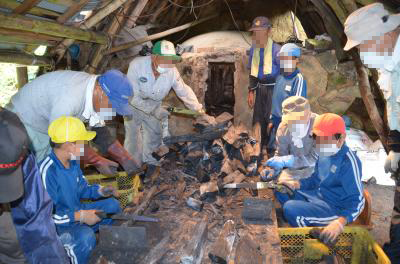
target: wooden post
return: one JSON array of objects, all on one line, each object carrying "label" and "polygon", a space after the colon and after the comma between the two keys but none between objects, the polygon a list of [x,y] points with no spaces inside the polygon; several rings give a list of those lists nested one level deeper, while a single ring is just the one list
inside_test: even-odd
[{"label": "wooden post", "polygon": [[30,18],[20,15],[12,15],[0,13],[0,23],[1,27],[9,29],[26,31],[38,33],[45,34],[53,36],[64,37],[85,41],[98,43],[105,44],[107,43],[107,38],[105,35],[91,31],[84,30],[58,24],[58,23],[41,20],[34,19]]},{"label": "wooden post", "polygon": [[63,24],[70,18],[74,15],[86,5],[89,1],[90,0],[80,0],[80,1],[73,5],[69,7],[67,11],[62,14],[57,20],[58,23]]},{"label": "wooden post", "polygon": [[[51,18],[55,18],[61,15],[60,14],[60,13],[50,10],[38,7],[34,7],[30,9],[27,13],[38,16]],[[0,7],[8,9],[14,10],[21,5],[20,3],[15,1],[16,0],[0,0]]]},{"label": "wooden post", "polygon": [[[87,29],[92,27],[95,25],[107,16],[113,12],[126,2],[129,0],[113,0],[106,6],[100,10],[94,15],[92,16],[79,26],[82,29]],[[74,43],[74,39],[65,39],[61,44],[57,46],[53,52],[57,55],[57,58],[56,62],[59,62],[64,55],[66,51],[66,47],[67,48]],[[103,43],[101,44],[105,44],[107,43]]]},{"label": "wooden post", "polygon": [[[115,35],[120,29],[120,25],[122,24],[123,18],[125,13],[129,10],[130,6],[126,5],[124,9],[114,17],[108,29],[107,28],[107,32],[110,37],[112,42]],[[89,66],[88,71],[90,73],[96,73],[97,68],[103,57],[103,53],[106,47],[105,45],[98,45],[95,50],[93,57]],[[132,12],[131,16],[131,24],[133,25],[144,8],[148,0],[142,0],[137,4]],[[126,23],[126,26],[128,26],[129,19]]]},{"label": "wooden post", "polygon": [[27,83],[28,83],[28,75],[27,66],[16,66],[17,80],[17,88],[20,89]]},{"label": "wooden post", "polygon": [[142,12],[144,8],[148,2],[148,0],[141,0],[135,7],[135,8],[132,12],[127,21],[125,25],[126,27],[131,28],[134,26],[139,16]]},{"label": "wooden post", "polygon": [[37,56],[19,52],[5,51],[0,51],[0,62],[10,63],[14,63],[22,65],[28,65],[45,66],[52,65],[52,59],[48,57],[42,56]]},{"label": "wooden post", "polygon": [[385,126],[382,118],[380,115],[374,100],[374,97],[372,93],[368,76],[365,66],[363,65],[359,56],[358,52],[354,51],[351,54],[355,63],[356,70],[358,75],[360,92],[370,118],[375,129],[378,134],[381,141],[386,151],[388,150],[387,143],[387,134],[385,130]]},{"label": "wooden post", "polygon": [[38,3],[42,0],[24,0],[24,2],[15,9],[14,9],[13,13],[18,14],[23,14],[30,10],[32,8]]},{"label": "wooden post", "polygon": [[196,21],[190,22],[180,26],[158,33],[133,41],[113,47],[108,51],[104,54],[109,54],[129,48],[143,43],[149,41],[167,36],[181,31],[199,24],[218,16],[219,15],[212,15],[201,19],[200,19]]}]

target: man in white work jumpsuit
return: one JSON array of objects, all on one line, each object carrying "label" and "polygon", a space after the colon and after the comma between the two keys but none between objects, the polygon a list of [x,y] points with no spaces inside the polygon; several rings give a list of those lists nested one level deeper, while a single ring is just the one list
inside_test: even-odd
[{"label": "man in white work jumpsuit", "polygon": [[134,113],[132,118],[125,118],[125,148],[141,163],[146,163],[148,168],[147,175],[151,175],[158,165],[158,161],[151,155],[162,143],[162,138],[167,136],[167,126],[165,130],[165,121],[168,121],[168,112],[161,107],[162,101],[168,94],[172,87],[176,94],[184,103],[190,109],[204,114],[203,106],[198,101],[193,91],[189,86],[185,84],[175,66],[175,64],[181,60],[181,57],[176,55],[175,48],[171,42],[164,40],[157,42],[153,47],[151,56],[137,57],[130,63],[127,76],[133,87],[134,95],[130,103]]}]

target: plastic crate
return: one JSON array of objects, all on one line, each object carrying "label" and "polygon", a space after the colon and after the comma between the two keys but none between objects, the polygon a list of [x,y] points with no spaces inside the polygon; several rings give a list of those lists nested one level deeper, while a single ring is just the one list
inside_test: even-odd
[{"label": "plastic crate", "polygon": [[134,197],[138,194],[141,183],[139,176],[140,175],[128,176],[126,172],[119,172],[117,176],[106,176],[101,174],[87,175],[85,177],[89,184],[99,184],[104,186],[111,185],[118,189],[118,193],[121,195],[116,199],[118,199],[122,208],[125,208],[128,203],[132,202],[133,197]]},{"label": "plastic crate", "polygon": [[331,250],[317,240],[310,237],[309,232],[312,228],[279,228],[279,233],[281,241],[281,248],[283,260],[283,263],[308,263],[306,264],[320,263],[322,259],[323,255],[331,255],[335,252],[343,257],[346,263],[357,264],[390,264],[390,261],[381,248],[374,240],[366,229],[359,227],[345,227],[344,232],[339,237],[338,241],[333,249]]}]

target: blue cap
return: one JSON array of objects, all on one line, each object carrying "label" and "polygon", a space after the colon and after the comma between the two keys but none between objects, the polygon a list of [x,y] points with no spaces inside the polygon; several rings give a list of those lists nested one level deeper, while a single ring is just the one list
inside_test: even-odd
[{"label": "blue cap", "polygon": [[301,55],[301,51],[300,47],[293,43],[288,43],[284,45],[283,45],[280,50],[279,55],[288,56],[297,57],[298,59]]},{"label": "blue cap", "polygon": [[133,96],[133,90],[132,86],[127,78],[123,73],[118,70],[112,69],[102,74],[98,79],[99,84],[108,97],[110,102],[112,106],[116,111],[120,115],[130,115],[133,113],[129,103],[130,98]]}]

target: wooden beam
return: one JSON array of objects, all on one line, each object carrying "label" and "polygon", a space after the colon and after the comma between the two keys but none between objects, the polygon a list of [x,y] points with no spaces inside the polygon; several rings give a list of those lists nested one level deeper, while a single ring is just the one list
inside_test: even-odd
[{"label": "wooden beam", "polygon": [[80,1],[69,7],[66,12],[63,13],[57,20],[58,23],[63,24],[69,19],[73,16],[85,6],[89,1],[90,0],[80,0]]},{"label": "wooden beam", "polygon": [[0,29],[0,42],[13,43],[35,44],[36,45],[55,46],[58,42],[62,41],[62,38],[50,36],[48,35],[38,34],[30,32],[18,30],[12,30],[1,28]]},{"label": "wooden beam", "polygon": [[[95,25],[107,16],[113,12],[126,2],[129,0],[113,0],[106,6],[100,10],[94,15],[92,16],[79,26],[82,29],[87,29],[92,27]],[[66,39],[55,49],[53,53],[57,54],[57,60],[55,61],[59,62],[64,55],[66,51],[66,47],[67,48],[74,43],[74,39],[69,38],[71,39]],[[101,43],[104,44],[106,43]]]},{"label": "wooden beam", "polygon": [[13,13],[18,14],[24,14],[32,8],[42,0],[24,0],[24,2],[15,9],[14,8]]},{"label": "wooden beam", "polygon": [[98,33],[91,31],[84,30],[58,24],[54,22],[45,21],[29,18],[21,15],[9,14],[0,13],[0,26],[4,28],[16,30],[20,30],[38,33],[45,34],[53,36],[64,37],[91,42],[94,42],[103,44],[107,43],[107,37],[103,34]]},{"label": "wooden beam", "polygon": [[141,0],[135,7],[131,14],[130,15],[125,25],[126,27],[131,28],[134,26],[136,26],[136,22],[138,18],[142,12],[148,2],[148,0]]},{"label": "wooden beam", "polygon": [[47,2],[48,2],[61,5],[66,6],[71,6],[75,4],[76,3],[75,0],[47,0]]},{"label": "wooden beam", "polygon": [[[107,30],[107,34],[111,37],[111,42],[112,44],[115,34],[121,29],[120,26],[123,25],[124,17],[126,13],[130,9],[130,5],[126,4],[123,10],[117,14],[113,17],[112,21]],[[99,65],[103,57],[103,53],[106,47],[105,45],[98,45],[96,48],[88,70],[89,73],[96,73],[98,65]],[[132,12],[130,17],[132,25],[135,23],[138,17],[144,8],[148,0],[142,0],[137,4]],[[130,20],[127,20],[126,25],[127,27]]]},{"label": "wooden beam", "polygon": [[24,65],[41,66],[45,66],[52,65],[52,59],[48,57],[42,56],[37,56],[29,54],[19,52],[11,51],[0,51],[0,62],[11,63],[19,64]]},{"label": "wooden beam", "polygon": [[374,100],[374,97],[372,93],[367,71],[365,67],[361,61],[360,57],[357,51],[353,50],[351,53],[353,60],[354,60],[359,82],[359,87],[362,99],[365,105],[370,118],[375,129],[382,143],[386,150],[388,150],[387,143],[387,135],[382,117],[380,115]]},{"label": "wooden beam", "polygon": [[346,9],[345,11],[341,5],[341,2],[337,0],[325,0],[327,3],[335,13],[338,18],[343,25],[347,17],[347,14]]},{"label": "wooden beam", "polygon": [[109,54],[135,46],[151,40],[159,39],[166,36],[182,31],[188,28],[192,27],[209,20],[218,16],[219,15],[212,15],[207,17],[191,22],[185,24],[162,32],[151,35],[148,36],[140,39],[116,46],[112,48],[104,54]]},{"label": "wooden beam", "polygon": [[[55,18],[61,15],[60,13],[46,9],[38,7],[32,7],[34,8],[30,9],[27,13],[38,16],[51,18]],[[14,10],[15,9],[21,5],[20,3],[15,1],[16,0],[0,0],[0,7],[3,8]]]},{"label": "wooden beam", "polygon": [[27,67],[25,66],[16,66],[17,82],[17,88],[20,89],[27,83],[28,83],[28,74]]}]

